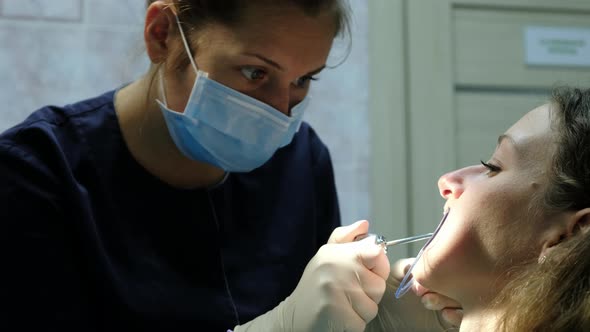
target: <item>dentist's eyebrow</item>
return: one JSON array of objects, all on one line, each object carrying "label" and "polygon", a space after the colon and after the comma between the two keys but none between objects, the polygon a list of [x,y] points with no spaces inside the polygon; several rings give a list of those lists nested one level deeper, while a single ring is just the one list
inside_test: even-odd
[{"label": "dentist's eyebrow", "polygon": [[[243,53],[243,55],[254,57],[281,71],[285,71],[283,70],[285,69],[276,62],[268,58],[256,53]],[[322,66],[312,71],[305,75],[312,76],[313,76],[317,74],[323,70],[326,66],[327,65],[322,65]]]},{"label": "dentist's eyebrow", "polygon": [[253,53],[243,53],[243,55],[249,56],[257,58],[262,61],[275,68],[281,71],[284,71],[284,68],[274,61],[259,54]]},{"label": "dentist's eyebrow", "polygon": [[317,69],[312,71],[307,74],[309,76],[313,76],[319,74],[324,68],[325,70],[326,65],[324,65],[322,66]]}]

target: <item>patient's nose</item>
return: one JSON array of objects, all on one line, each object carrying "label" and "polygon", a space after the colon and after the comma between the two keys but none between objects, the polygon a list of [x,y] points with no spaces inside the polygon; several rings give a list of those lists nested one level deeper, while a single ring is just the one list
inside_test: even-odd
[{"label": "patient's nose", "polygon": [[461,196],[464,191],[464,185],[465,173],[468,168],[463,168],[445,174],[440,177],[438,181],[438,185],[440,194],[444,199],[457,198]]}]

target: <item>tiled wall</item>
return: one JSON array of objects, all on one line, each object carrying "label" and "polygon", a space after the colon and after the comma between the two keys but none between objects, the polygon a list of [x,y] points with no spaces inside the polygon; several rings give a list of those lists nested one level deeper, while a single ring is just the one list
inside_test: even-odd
[{"label": "tiled wall", "polygon": [[[46,104],[61,105],[94,96],[136,78],[147,69],[148,63],[143,47],[141,34],[145,0],[0,0],[0,120],[0,132],[22,120],[32,111]],[[352,51],[344,63],[334,69],[325,70],[312,89],[313,99],[305,119],[312,124],[331,151],[334,164],[343,220],[345,224],[369,217],[369,190],[368,186],[369,138],[367,99],[368,94],[367,33],[368,14],[366,0],[349,0],[353,11],[353,28]],[[340,42],[335,48],[329,64],[337,64],[345,54],[346,45]]]},{"label": "tiled wall", "polygon": [[[368,110],[368,9],[367,0],[349,0],[352,10],[352,45],[351,52],[342,64],[334,69],[328,69],[320,74],[320,80],[314,83],[312,90],[313,101],[307,114],[307,119],[318,132],[320,136],[330,149],[335,169],[337,186],[340,202],[343,224],[350,224],[357,220],[370,218],[369,201],[370,197],[369,188],[369,176],[370,146]],[[342,61],[348,44],[343,42],[336,42],[332,59],[328,64],[337,64]]]},{"label": "tiled wall", "polygon": [[113,88],[122,83],[130,81],[147,68],[147,62],[142,49],[141,28],[144,2],[138,0],[0,0],[0,99],[3,104],[0,114],[0,131],[21,120],[32,111],[46,104],[64,104],[87,98]]}]

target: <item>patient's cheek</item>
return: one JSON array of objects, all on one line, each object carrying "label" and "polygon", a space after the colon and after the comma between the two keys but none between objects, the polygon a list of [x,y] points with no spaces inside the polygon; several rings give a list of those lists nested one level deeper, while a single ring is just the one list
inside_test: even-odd
[{"label": "patient's cheek", "polygon": [[465,267],[471,265],[473,258],[469,257],[477,246],[476,242],[470,236],[469,232],[465,232],[460,230],[455,230],[456,236],[446,241],[443,236],[449,236],[447,232],[443,232],[439,233],[440,238],[433,241],[423,254],[421,260],[417,264],[413,272],[414,277],[418,283],[429,289],[438,290],[446,285],[450,282],[456,282],[458,273],[466,273]]}]

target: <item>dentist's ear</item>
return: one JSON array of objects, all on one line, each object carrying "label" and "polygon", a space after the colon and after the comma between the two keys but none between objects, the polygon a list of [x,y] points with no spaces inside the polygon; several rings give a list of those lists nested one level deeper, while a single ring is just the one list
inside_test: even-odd
[{"label": "dentist's ear", "polygon": [[174,22],[174,15],[171,6],[165,1],[155,1],[150,4],[146,12],[146,16],[144,30],[144,39],[147,53],[152,63],[160,63],[166,59],[169,51],[169,44],[171,36],[170,32],[175,29]]},{"label": "dentist's ear", "polygon": [[554,248],[565,240],[573,236],[586,234],[590,229],[590,208],[585,208],[575,212],[567,213],[563,218],[559,225],[550,230],[548,238],[544,243],[539,258],[539,262],[544,262],[546,258],[550,255]]}]

